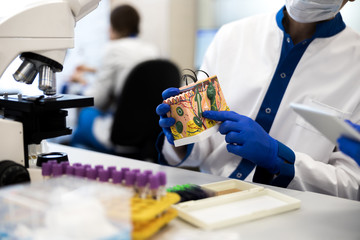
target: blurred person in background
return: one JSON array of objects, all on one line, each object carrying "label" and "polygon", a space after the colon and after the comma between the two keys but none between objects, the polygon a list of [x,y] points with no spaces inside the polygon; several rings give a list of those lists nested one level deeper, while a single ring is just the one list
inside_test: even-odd
[{"label": "blurred person in background", "polygon": [[[100,69],[96,69],[83,65],[78,66],[71,77],[71,82],[76,82],[84,85],[83,95],[94,97],[94,107],[84,109],[80,112],[77,127],[74,132],[71,140],[70,145],[104,152],[111,152],[112,145],[110,141],[110,134],[117,98],[120,94],[128,73],[129,73],[134,66],[141,62],[159,57],[159,50],[153,45],[140,39],[139,34],[140,16],[136,9],[129,5],[120,5],[112,10],[110,17],[110,40],[105,49]],[[90,73],[96,74],[94,81],[89,85],[85,76]]]}]

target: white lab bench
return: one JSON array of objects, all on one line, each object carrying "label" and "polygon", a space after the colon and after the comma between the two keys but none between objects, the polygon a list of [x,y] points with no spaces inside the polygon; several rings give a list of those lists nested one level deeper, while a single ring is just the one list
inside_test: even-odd
[{"label": "white lab bench", "polygon": [[[170,239],[174,240],[211,239],[231,240],[244,239],[249,240],[262,239],[308,239],[349,239],[360,240],[360,202],[309,192],[305,192],[263,185],[262,186],[301,200],[301,205],[300,209],[256,220],[235,225],[217,230],[207,231],[197,228],[179,218],[173,220],[150,239]],[[168,187],[186,183],[203,184],[226,180],[227,178],[178,168],[163,166],[156,164],[85,150],[53,143],[49,143],[49,151],[54,152],[63,152],[67,153],[71,164],[78,162],[81,163],[89,163],[93,165],[101,164],[105,166],[110,166],[136,168],[143,170],[150,169],[154,171],[166,171],[168,182]]]}]

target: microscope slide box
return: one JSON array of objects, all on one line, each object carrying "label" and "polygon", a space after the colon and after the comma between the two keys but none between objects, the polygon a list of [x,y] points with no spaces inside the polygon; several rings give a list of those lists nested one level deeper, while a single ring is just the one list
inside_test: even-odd
[{"label": "microscope slide box", "polygon": [[[237,180],[231,180],[218,183],[204,185],[200,186],[206,188],[224,193],[224,194],[204,199],[180,203],[174,206],[178,211],[178,216],[188,222],[200,228],[208,230],[216,229],[220,228],[277,214],[293,210],[300,208],[301,201],[275,191]],[[225,193],[227,184],[229,190],[239,189],[239,191],[229,191],[228,195]]]}]

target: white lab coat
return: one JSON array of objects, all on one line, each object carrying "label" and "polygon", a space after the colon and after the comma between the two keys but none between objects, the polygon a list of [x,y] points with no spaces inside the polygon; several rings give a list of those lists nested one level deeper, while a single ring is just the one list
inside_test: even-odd
[{"label": "white lab coat", "polygon": [[159,57],[159,51],[154,45],[147,43],[136,37],[129,37],[111,41],[107,44],[100,69],[97,72],[95,81],[84,91],[84,95],[93,96],[96,107],[107,110],[113,103],[114,97],[119,95],[124,84],[127,75],[132,68],[137,64],[143,61],[153,59]]},{"label": "white lab coat", "polygon": [[[291,102],[304,103],[336,112],[353,121],[359,123],[360,113],[360,35],[347,27],[333,37],[315,39],[308,47],[297,66],[286,90],[269,134],[274,138],[283,143],[293,150],[296,156],[295,165],[295,176],[288,187],[294,189],[318,192],[353,199],[360,199],[359,189],[360,179],[360,168],[352,159],[337,151],[333,152],[335,146],[288,107]],[[278,63],[284,35],[275,20],[275,14],[252,17],[234,22],[224,26],[219,31],[207,52],[201,69],[205,71],[210,75],[217,75],[227,102],[231,110],[255,119],[270,83]],[[203,141],[195,144],[193,150],[183,165],[199,166],[201,171],[217,175],[228,176],[232,173],[241,161],[241,157],[227,152],[225,138],[218,133]],[[168,142],[164,141],[163,153],[166,160],[172,165],[181,162]],[[254,171],[244,180],[251,181]]]},{"label": "white lab coat", "polygon": [[116,97],[120,95],[127,76],[133,67],[143,61],[154,59],[160,56],[158,48],[153,45],[142,40],[136,37],[128,37],[110,41],[106,48],[101,67],[98,71],[95,81],[84,91],[84,95],[90,96],[94,97],[94,106],[104,111],[110,112],[110,114],[97,117],[94,121],[92,133],[99,142],[107,148],[112,149],[113,146],[110,140],[110,134],[113,121],[113,116],[111,113],[115,111],[116,103]]}]

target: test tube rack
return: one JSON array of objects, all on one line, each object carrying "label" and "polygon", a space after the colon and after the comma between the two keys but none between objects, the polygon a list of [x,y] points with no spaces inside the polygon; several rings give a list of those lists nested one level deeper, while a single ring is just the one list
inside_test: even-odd
[{"label": "test tube rack", "polygon": [[170,206],[177,203],[180,199],[179,195],[172,193],[168,193],[159,200],[151,199],[142,199],[138,197],[133,197],[131,203],[133,205],[131,206],[133,227],[132,236],[134,240],[146,239],[150,237],[160,230],[164,226],[178,215],[177,210],[176,210]]}]

